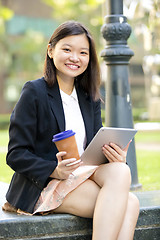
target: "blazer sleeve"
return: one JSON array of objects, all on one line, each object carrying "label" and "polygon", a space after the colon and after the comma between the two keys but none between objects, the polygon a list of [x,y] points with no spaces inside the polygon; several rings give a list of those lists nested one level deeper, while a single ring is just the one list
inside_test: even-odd
[{"label": "blazer sleeve", "polygon": [[23,89],[19,100],[11,116],[10,127],[9,131],[10,139],[8,147],[7,159],[7,163],[12,169],[20,174],[24,175],[26,177],[35,184],[36,184],[38,188],[43,188],[45,185],[47,180],[57,165],[56,160],[54,161],[49,160],[37,155],[35,149],[36,149],[37,127],[37,120],[38,122],[37,112],[39,101],[38,97],[37,92],[34,85],[29,82],[25,84]]}]

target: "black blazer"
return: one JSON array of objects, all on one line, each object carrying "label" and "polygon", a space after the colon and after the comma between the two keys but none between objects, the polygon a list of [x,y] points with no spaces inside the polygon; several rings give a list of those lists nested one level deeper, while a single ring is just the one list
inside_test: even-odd
[{"label": "black blazer", "polygon": [[[55,84],[51,89],[43,78],[37,80],[28,82],[24,86],[20,98],[13,111],[11,117],[9,133],[10,137],[7,156],[7,163],[15,172],[12,178],[6,197],[7,201],[14,206],[28,212],[32,213],[35,205],[43,189],[51,179],[49,176],[53,172],[57,165],[57,161],[56,157],[57,149],[52,140],[53,135],[65,130],[65,118],[58,83]],[[80,107],[84,121],[87,139],[87,145],[102,125],[101,116],[100,101],[94,102],[81,88],[77,87],[76,88]]]}]

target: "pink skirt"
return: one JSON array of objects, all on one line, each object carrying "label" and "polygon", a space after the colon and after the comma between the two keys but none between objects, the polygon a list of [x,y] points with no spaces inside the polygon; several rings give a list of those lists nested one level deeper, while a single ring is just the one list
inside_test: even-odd
[{"label": "pink skirt", "polygon": [[80,166],[80,167],[70,174],[70,175],[67,180],[62,180],[54,179],[49,182],[47,186],[43,190],[36,204],[33,215],[34,214],[39,213],[44,214],[54,210],[62,204],[64,199],[67,195],[68,194],[76,188],[93,174],[98,167],[99,166]]}]

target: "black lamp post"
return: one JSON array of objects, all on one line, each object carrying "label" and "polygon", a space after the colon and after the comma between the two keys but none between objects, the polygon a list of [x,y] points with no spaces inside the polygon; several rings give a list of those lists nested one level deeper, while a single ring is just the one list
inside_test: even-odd
[{"label": "black lamp post", "polygon": [[[102,32],[103,36],[106,41],[106,45],[105,49],[100,53],[106,63],[107,67],[106,93],[106,114],[105,118],[106,120],[106,126],[112,127],[116,127],[133,128],[132,108],[131,101],[130,92],[130,88],[128,80],[128,66],[130,58],[134,55],[133,51],[129,48],[127,44],[127,40],[131,33],[131,27],[127,22],[127,18],[123,14],[123,0],[106,0],[107,8],[107,14],[105,18],[105,23],[102,27]],[[141,184],[138,183],[137,166],[136,161],[135,144],[133,140],[129,148],[127,158],[128,165],[130,166],[132,178],[132,183],[131,188],[134,189],[141,187]]]}]

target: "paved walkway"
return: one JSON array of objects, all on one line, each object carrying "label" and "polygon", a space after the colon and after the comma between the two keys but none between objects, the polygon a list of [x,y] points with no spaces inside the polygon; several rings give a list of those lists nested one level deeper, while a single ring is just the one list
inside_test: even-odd
[{"label": "paved walkway", "polygon": [[155,207],[160,206],[160,190],[155,190],[157,191],[146,191],[142,192],[142,191],[133,192],[138,198],[140,202],[140,207]]},{"label": "paved walkway", "polygon": [[137,143],[135,141],[135,145],[136,149],[144,150],[153,151],[160,151],[160,143],[152,143],[154,142],[148,143],[139,143],[141,142]]},{"label": "paved walkway", "polygon": [[[143,123],[136,123],[134,127],[139,131],[157,131],[155,130],[160,131],[160,123],[158,122],[143,122],[145,123],[141,122]],[[150,151],[154,150],[152,151],[160,151],[160,143],[155,142],[155,144],[151,139],[151,142],[150,143],[146,142],[148,143],[135,142],[136,149],[146,150]]]},{"label": "paved walkway", "polygon": [[160,130],[160,123],[158,122],[140,122],[142,123],[137,123],[133,126],[138,130],[148,130],[146,131],[151,130]]}]

